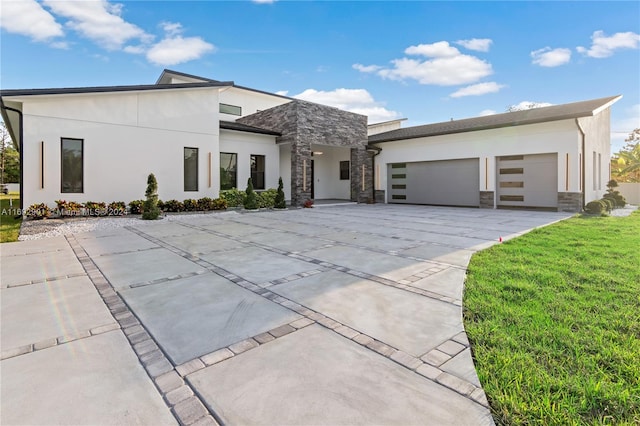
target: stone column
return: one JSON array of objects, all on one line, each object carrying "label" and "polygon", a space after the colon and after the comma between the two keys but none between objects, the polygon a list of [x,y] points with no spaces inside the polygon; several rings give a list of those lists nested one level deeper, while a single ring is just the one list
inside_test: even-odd
[{"label": "stone column", "polygon": [[[373,174],[371,157],[364,146],[360,146],[351,149],[351,200],[360,203],[364,203],[373,202],[373,194],[372,190],[373,186]],[[364,167],[364,175],[363,172],[363,165]],[[364,180],[364,188],[363,185],[363,178]]]},{"label": "stone column", "polygon": [[312,160],[310,143],[306,143],[295,140],[291,145],[291,204],[294,206],[303,206],[306,200],[311,199],[311,186],[312,182],[311,173],[311,162]]}]

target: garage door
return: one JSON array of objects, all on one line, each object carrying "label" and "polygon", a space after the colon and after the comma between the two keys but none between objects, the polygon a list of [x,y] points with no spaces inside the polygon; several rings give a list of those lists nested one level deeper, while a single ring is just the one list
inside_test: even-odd
[{"label": "garage door", "polygon": [[558,171],[557,160],[557,153],[549,154],[504,156],[497,159],[497,205],[508,207],[543,208],[557,208],[557,175]]},{"label": "garage door", "polygon": [[395,203],[422,204],[456,206],[466,206],[479,207],[479,158],[466,159],[420,162],[396,163],[388,164],[388,186],[389,202]]}]

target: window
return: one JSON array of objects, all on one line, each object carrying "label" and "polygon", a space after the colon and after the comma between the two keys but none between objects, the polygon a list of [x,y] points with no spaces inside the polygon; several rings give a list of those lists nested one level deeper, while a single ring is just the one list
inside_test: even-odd
[{"label": "window", "polygon": [[252,182],[254,189],[265,189],[265,155],[251,155],[251,176]]},{"label": "window", "polygon": [[243,115],[242,114],[242,108],[239,106],[230,105],[221,103],[219,105],[219,112],[222,113],[239,116]]},{"label": "window", "polygon": [[83,193],[83,139],[78,139],[61,138],[61,193]]},{"label": "window", "polygon": [[234,188],[237,188],[237,153],[220,153],[220,190],[226,190]]},{"label": "window", "polygon": [[198,191],[198,148],[192,148],[184,147],[184,191]]},{"label": "window", "polygon": [[593,183],[593,190],[596,190],[597,188],[597,169],[596,171],[597,163],[597,156],[595,151],[593,151],[592,171]]},{"label": "window", "polygon": [[599,152],[598,157],[598,190],[601,190],[602,188],[602,184],[601,186],[602,180],[602,169],[601,165],[602,163],[601,159],[601,155]]},{"label": "window", "polygon": [[350,178],[350,162],[348,161],[340,161],[339,165],[340,169],[340,180],[349,180]]}]

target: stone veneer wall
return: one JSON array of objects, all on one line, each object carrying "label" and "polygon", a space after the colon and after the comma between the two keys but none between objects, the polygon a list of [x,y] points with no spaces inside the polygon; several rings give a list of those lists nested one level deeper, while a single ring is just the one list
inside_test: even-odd
[{"label": "stone veneer wall", "polygon": [[385,190],[375,190],[375,202],[378,203],[385,203]]},{"label": "stone veneer wall", "polygon": [[480,208],[487,208],[491,209],[495,208],[495,203],[494,201],[495,195],[494,191],[480,191]]},{"label": "stone veneer wall", "polygon": [[582,193],[578,192],[558,192],[558,211],[563,212],[578,212],[582,211],[583,205],[583,200]]},{"label": "stone veneer wall", "polygon": [[[310,167],[312,156],[312,144],[351,148],[351,201],[366,202],[372,198],[372,168],[369,154],[366,150],[367,142],[367,117],[335,108],[299,100],[292,100],[291,102],[265,110],[240,118],[238,122],[278,132],[282,135],[276,139],[278,143],[291,143],[291,205],[301,206],[310,197],[311,179]],[[365,179],[364,191],[362,187],[362,177]],[[364,164],[364,177],[361,173]]]}]

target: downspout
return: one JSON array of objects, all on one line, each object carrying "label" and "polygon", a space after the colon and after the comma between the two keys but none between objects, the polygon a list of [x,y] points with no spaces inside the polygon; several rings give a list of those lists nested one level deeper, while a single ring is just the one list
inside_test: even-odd
[{"label": "downspout", "polygon": [[20,192],[20,211],[22,212],[24,209],[23,202],[24,204],[23,179],[24,181],[24,164],[23,135],[23,116],[22,111],[5,105],[2,101],[2,108],[11,111],[16,112],[19,116],[19,150],[20,172],[19,190]]},{"label": "downspout", "polygon": [[370,152],[375,152],[372,157],[372,202],[375,203],[375,181],[376,183],[375,176],[375,157],[379,155],[381,153],[382,149],[383,148],[372,146],[367,146],[366,150]]},{"label": "downspout", "polygon": [[575,122],[578,129],[581,135],[581,148],[582,152],[581,177],[582,207],[584,211],[585,205],[586,194],[585,181],[586,163],[585,140],[586,134],[583,129],[579,122],[578,118],[575,118]]}]

